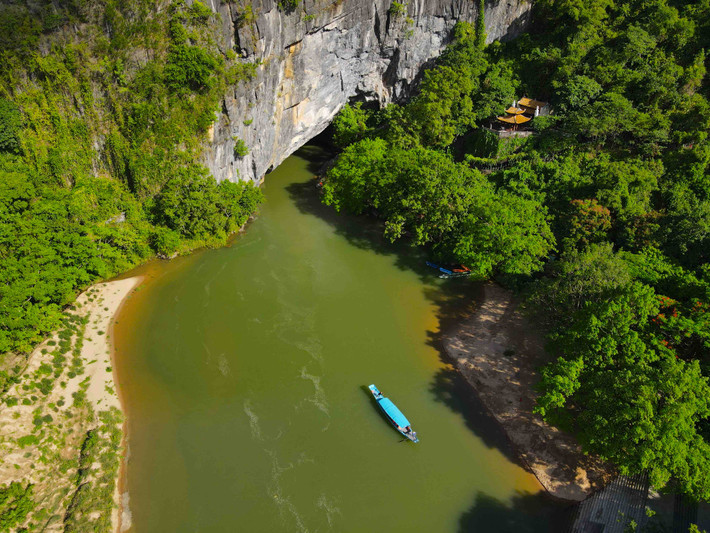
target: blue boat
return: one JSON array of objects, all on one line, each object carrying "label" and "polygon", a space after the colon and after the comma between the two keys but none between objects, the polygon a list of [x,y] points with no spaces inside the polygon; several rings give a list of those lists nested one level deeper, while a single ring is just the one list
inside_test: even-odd
[{"label": "blue boat", "polygon": [[384,397],[374,384],[370,384],[369,388],[378,404],[389,420],[404,437],[416,443],[419,442],[416,433],[412,430],[410,422],[406,418],[390,399]]},{"label": "blue boat", "polygon": [[430,261],[426,261],[426,265],[437,270],[441,273],[439,277],[441,278],[445,278],[466,277],[470,276],[471,272],[469,268],[463,265],[445,265],[443,266],[436,263]]}]

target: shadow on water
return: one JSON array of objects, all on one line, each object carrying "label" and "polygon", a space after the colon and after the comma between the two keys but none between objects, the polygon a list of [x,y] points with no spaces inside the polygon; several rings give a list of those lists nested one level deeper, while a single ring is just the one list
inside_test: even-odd
[{"label": "shadow on water", "polygon": [[[430,390],[436,399],[461,416],[471,432],[490,448],[499,450],[510,461],[529,471],[514,450],[507,436],[465,379],[454,367],[444,348],[446,336],[477,309],[483,297],[483,284],[460,278],[439,281],[433,270],[424,263],[428,259],[425,248],[399,243],[391,243],[384,238],[381,224],[365,216],[355,216],[338,212],[322,203],[314,180],[303,183],[294,183],[286,188],[296,206],[302,213],[318,217],[332,226],[336,233],[352,245],[381,255],[394,256],[396,268],[416,273],[424,283],[425,297],[435,305],[439,328],[428,332],[428,344],[437,350],[440,359],[447,365],[435,374]],[[569,505],[559,502],[544,492],[536,494],[518,494],[510,505],[481,493],[477,496],[474,504],[460,519],[460,532],[476,531],[495,532],[560,531],[567,517],[564,511]],[[319,148],[307,146],[298,153],[309,161],[309,171],[317,174],[330,157]],[[363,390],[370,396],[369,390],[363,386]]]},{"label": "shadow on water", "polygon": [[[444,348],[444,340],[446,333],[475,311],[483,295],[483,284],[459,278],[446,280],[433,284],[437,277],[433,270],[425,265],[426,257],[425,249],[401,243],[391,243],[384,238],[381,224],[365,216],[355,216],[338,212],[322,203],[314,181],[290,184],[287,190],[298,209],[305,214],[316,216],[330,224],[338,235],[346,239],[351,245],[383,255],[394,256],[397,268],[411,271],[417,274],[425,284],[425,297],[435,304],[439,330],[428,332],[428,344],[436,349],[441,360],[448,365],[436,374],[430,389],[435,398],[463,417],[469,429],[489,447],[498,449],[512,462],[525,467],[512,449],[505,434],[458,371],[453,368]],[[323,152],[316,148],[301,154],[311,162],[311,154],[315,156],[310,171],[317,172],[323,164]]]},{"label": "shadow on water", "polygon": [[[331,207],[322,204],[314,179],[306,182],[290,184],[286,189],[297,208],[303,213],[316,216],[328,223],[335,229],[336,234],[346,239],[348,243],[360,249],[368,250],[381,255],[394,256],[396,260],[395,265],[402,270],[412,270],[423,278],[433,279],[431,271],[425,264],[425,255],[420,249],[401,243],[392,244],[383,237],[381,224],[365,216],[356,216],[337,212]],[[317,169],[321,166],[313,165]]]},{"label": "shadow on water", "polygon": [[482,402],[466,380],[455,368],[445,349],[445,343],[447,336],[476,311],[483,298],[484,283],[461,279],[449,279],[436,288],[427,288],[426,297],[435,304],[439,329],[435,331],[428,331],[428,344],[436,349],[442,362],[448,365],[436,373],[430,389],[437,401],[444,403],[453,411],[461,415],[467,426],[486,446],[499,450],[508,460],[529,471],[528,466],[523,462],[515,451],[506,434]]},{"label": "shadow on water", "polygon": [[536,494],[524,493],[517,493],[510,502],[503,502],[491,496],[479,492],[476,496],[472,506],[459,518],[458,533],[555,533],[565,531],[574,510],[574,505],[566,502],[552,501],[550,497],[541,492]]}]

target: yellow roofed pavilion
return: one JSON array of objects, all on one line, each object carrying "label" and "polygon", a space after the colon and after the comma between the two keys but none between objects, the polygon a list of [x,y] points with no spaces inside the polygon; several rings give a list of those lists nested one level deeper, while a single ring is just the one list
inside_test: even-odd
[{"label": "yellow roofed pavilion", "polygon": [[521,114],[515,114],[517,115],[505,116],[498,116],[497,119],[502,122],[513,125],[518,125],[526,123],[530,121],[532,117],[528,117]]},{"label": "yellow roofed pavilion", "polygon": [[518,105],[522,107],[529,108],[534,110],[538,107],[543,109],[549,103],[525,97],[523,97],[518,101]]}]

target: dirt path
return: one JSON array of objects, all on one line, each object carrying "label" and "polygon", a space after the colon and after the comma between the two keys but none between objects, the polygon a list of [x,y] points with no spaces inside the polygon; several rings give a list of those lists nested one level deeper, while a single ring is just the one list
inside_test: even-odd
[{"label": "dirt path", "polygon": [[486,284],[483,301],[477,312],[444,338],[445,350],[469,383],[474,387],[483,403],[502,426],[523,461],[548,492],[558,498],[569,500],[582,500],[594,490],[601,487],[610,476],[612,469],[597,458],[584,454],[574,438],[547,424],[533,412],[535,397],[533,386],[538,378],[535,370],[545,359],[542,339],[518,311],[510,292],[494,284]]}]

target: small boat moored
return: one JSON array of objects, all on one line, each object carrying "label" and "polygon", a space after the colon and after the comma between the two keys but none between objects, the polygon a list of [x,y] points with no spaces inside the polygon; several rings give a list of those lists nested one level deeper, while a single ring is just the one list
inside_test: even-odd
[{"label": "small boat moored", "polygon": [[390,399],[385,397],[377,388],[374,384],[370,384],[369,388],[378,404],[389,420],[403,436],[415,443],[419,442],[416,432],[412,430],[410,422],[406,418]]},{"label": "small boat moored", "polygon": [[440,273],[440,278],[445,278],[466,277],[470,276],[471,272],[470,268],[469,268],[464,265],[441,265],[430,261],[426,261],[426,265],[439,271]]}]

